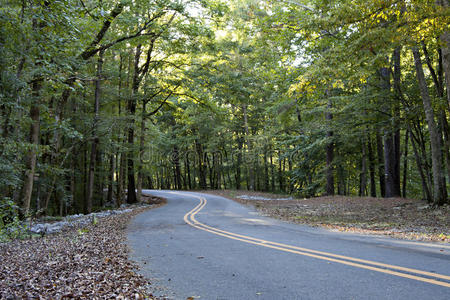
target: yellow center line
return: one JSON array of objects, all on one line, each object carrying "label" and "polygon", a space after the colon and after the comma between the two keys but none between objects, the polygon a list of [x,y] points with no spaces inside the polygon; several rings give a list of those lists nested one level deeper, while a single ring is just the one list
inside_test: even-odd
[{"label": "yellow center line", "polygon": [[[234,233],[218,229],[199,222],[195,219],[195,215],[203,209],[207,202],[205,198],[193,195],[189,195],[200,200],[199,204],[190,211],[184,215],[184,221],[191,226],[204,231],[235,240],[264,247],[270,248],[282,251],[343,264],[374,271],[411,279],[429,283],[446,287],[450,287],[450,283],[445,282],[429,278],[422,277],[415,275],[398,272],[401,271],[418,274],[431,277],[439,278],[445,280],[450,280],[450,276],[409,268],[403,267],[367,260],[356,258],[315,250],[274,242]],[[184,194],[174,192],[175,194],[184,195]],[[388,268],[388,269],[377,268],[379,267]]]}]

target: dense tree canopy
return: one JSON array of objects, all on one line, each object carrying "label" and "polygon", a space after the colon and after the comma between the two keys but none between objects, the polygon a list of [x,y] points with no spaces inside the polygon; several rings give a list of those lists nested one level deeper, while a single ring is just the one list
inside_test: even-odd
[{"label": "dense tree canopy", "polygon": [[368,1],[330,0],[261,1],[207,0],[178,1],[174,0],[64,0],[58,1],[4,0],[0,12],[0,195],[3,209],[18,207],[21,215],[90,212],[105,206],[139,202],[142,188],[186,189],[227,188],[291,193],[309,197],[326,194],[423,198],[436,205],[447,203],[450,183],[450,27],[448,0],[372,0]]}]

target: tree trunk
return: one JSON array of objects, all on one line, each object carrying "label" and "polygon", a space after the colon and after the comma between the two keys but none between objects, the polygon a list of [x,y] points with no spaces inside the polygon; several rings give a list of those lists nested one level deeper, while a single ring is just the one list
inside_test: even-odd
[{"label": "tree trunk", "polygon": [[346,195],[346,185],[345,172],[343,167],[340,163],[337,167],[338,186],[338,194],[341,195]]},{"label": "tree trunk", "polygon": [[378,172],[380,188],[380,193],[382,197],[385,197],[385,182],[384,165],[383,144],[381,136],[379,132],[377,130],[376,137],[377,154],[378,166]]},{"label": "tree trunk", "polygon": [[376,187],[375,170],[374,155],[372,145],[372,141],[369,134],[368,134],[367,143],[368,156],[369,164],[370,186],[370,196],[372,197],[376,197]]},{"label": "tree trunk", "polygon": [[273,162],[273,153],[271,149],[270,156],[270,160],[271,176],[271,192],[275,192],[275,177],[274,170],[275,168]]},{"label": "tree trunk", "polygon": [[143,177],[143,170],[145,146],[145,135],[146,127],[145,125],[146,103],[147,102],[143,101],[143,105],[141,115],[140,137],[139,138],[139,161],[137,179],[137,192],[136,199],[137,197],[137,202],[141,202],[142,191]]},{"label": "tree trunk", "polygon": [[127,169],[128,182],[127,189],[127,204],[133,204],[137,202],[136,189],[134,158],[134,141],[135,119],[137,101],[139,84],[140,83],[139,76],[139,63],[141,55],[141,47],[140,43],[136,48],[135,53],[132,88],[131,96],[128,101],[128,112],[130,116],[129,126],[128,131],[128,142]]},{"label": "tree trunk", "polygon": [[83,188],[83,213],[87,214],[87,201],[86,203],[87,197],[87,191],[88,171],[88,145],[84,145],[83,148],[83,178],[82,176],[83,182],[82,184]]},{"label": "tree trunk", "polygon": [[[393,144],[394,148],[393,163],[394,161],[393,170],[394,171],[393,176],[395,193],[397,196],[401,196],[401,167],[400,169],[401,161],[401,147],[400,128],[398,118],[400,115],[400,109],[401,95],[397,94],[395,98],[395,102],[393,106]],[[393,76],[394,86],[394,91],[401,91],[401,59],[400,61],[401,48],[397,47],[394,51],[392,60],[394,64],[394,72]],[[397,90],[396,86],[400,87]]]},{"label": "tree trunk", "polygon": [[269,191],[269,174],[267,158],[267,149],[265,145],[264,150],[264,191],[267,192]]},{"label": "tree trunk", "polygon": [[[330,124],[333,118],[331,111],[332,107],[332,102],[330,98],[328,101],[326,116],[328,127],[327,135],[328,141],[326,148],[326,169],[327,167],[326,174],[326,191],[327,195],[334,195],[335,191],[334,190],[333,157],[334,153],[333,131],[330,130],[331,124]],[[330,97],[329,93],[327,90],[328,97]]]},{"label": "tree trunk", "polygon": [[402,197],[405,198],[406,198],[407,178],[408,158],[408,148],[409,134],[409,130],[407,130],[405,135],[405,139],[403,161],[403,172],[402,191]]},{"label": "tree trunk", "polygon": [[359,196],[366,196],[367,184],[367,172],[366,153],[366,146],[364,141],[363,140],[361,150],[362,148],[361,162],[360,181]]},{"label": "tree trunk", "polygon": [[288,170],[289,178],[289,182],[288,186],[289,186],[288,192],[291,193],[293,192],[293,184],[292,177],[293,163],[291,157],[289,157],[288,160]]},{"label": "tree trunk", "polygon": [[[445,103],[444,96],[443,63],[442,50],[438,48],[438,66],[437,75],[432,65],[430,57],[427,50],[426,44],[422,41],[422,46],[428,68],[433,79],[434,85],[439,98],[441,98]],[[439,114],[439,135],[444,137],[443,144],[443,154],[446,159],[447,167],[447,175],[449,181],[450,179],[450,145],[449,126],[447,120],[446,113],[447,108],[450,112],[450,106],[446,105],[446,109],[442,109]],[[445,185],[445,179],[443,184]]]},{"label": "tree trunk", "polygon": [[241,174],[242,156],[242,152],[243,144],[242,137],[238,137],[237,141],[238,143],[238,149],[236,165],[236,176],[235,174],[236,180],[236,189],[239,190],[241,189]]},{"label": "tree trunk", "polygon": [[441,123],[443,124],[444,142],[444,148],[443,150],[446,158],[447,168],[447,179],[450,183],[450,129],[445,114],[446,113],[442,111],[440,115],[441,119]]},{"label": "tree trunk", "polygon": [[279,190],[281,193],[284,189],[283,181],[282,164],[281,152],[279,150],[278,161],[278,176],[279,186]]},{"label": "tree trunk", "polygon": [[[283,159],[283,164],[282,171],[283,177],[287,177],[286,174],[286,158]],[[287,178],[285,179],[283,179],[284,191],[285,193],[288,189],[288,184],[286,182],[288,181]]]},{"label": "tree trunk", "polygon": [[93,201],[94,181],[94,177],[97,149],[98,144],[99,140],[97,129],[98,124],[99,120],[99,114],[101,91],[101,83],[103,59],[103,50],[99,54],[97,65],[97,77],[95,81],[95,89],[94,114],[94,118],[92,131],[92,135],[91,153],[90,157],[88,178],[87,205],[87,212],[90,213],[92,212]]},{"label": "tree trunk", "polygon": [[443,179],[441,165],[442,163],[441,140],[438,134],[437,127],[435,122],[434,113],[431,102],[425,77],[423,71],[422,63],[419,52],[417,48],[413,48],[412,52],[413,52],[414,59],[421,97],[422,99],[430,137],[432,163],[433,181],[433,199],[434,205],[441,205],[447,201],[446,189],[443,185]]},{"label": "tree trunk", "polygon": [[197,154],[199,158],[199,185],[201,189],[205,189],[207,188],[206,177],[205,163],[204,159],[204,155],[202,147],[198,140],[195,140],[195,143]]},{"label": "tree trunk", "polygon": [[432,200],[431,189],[430,189],[426,175],[424,173],[424,165],[422,162],[422,160],[417,147],[416,144],[413,134],[411,130],[409,130],[409,133],[411,137],[411,143],[413,148],[414,154],[416,161],[417,168],[419,172],[420,178],[421,176],[422,190],[423,191],[425,198],[429,204]]},{"label": "tree trunk", "polygon": [[108,181],[107,201],[108,203],[112,203],[113,199],[114,176],[115,164],[115,158],[113,153],[111,153],[110,156],[109,166]]},{"label": "tree trunk", "polygon": [[23,207],[25,215],[29,213],[31,205],[31,199],[33,188],[34,178],[35,174],[35,170],[37,159],[37,148],[39,144],[40,111],[39,106],[39,101],[41,85],[42,78],[37,78],[33,84],[32,89],[33,98],[33,102],[30,109],[30,117],[32,122],[30,130],[30,143],[33,145],[28,154],[27,165],[27,169],[25,173],[25,178],[23,190]]},{"label": "tree trunk", "polygon": [[248,178],[247,182],[249,191],[250,190],[254,190],[254,178],[253,165],[254,159],[252,151],[252,147],[250,139],[248,121],[247,109],[247,105],[243,105],[242,110],[243,110],[244,122],[244,127],[246,139],[247,149],[249,155],[248,168]]},{"label": "tree trunk", "polygon": [[[393,131],[390,125],[385,125],[383,140],[384,144],[384,163],[385,185],[385,197],[395,197],[399,196],[400,191],[396,184],[396,156],[395,141]],[[384,104],[384,110],[386,114],[391,115],[390,102],[389,98],[390,90],[390,74],[388,68],[381,68],[380,72],[381,78],[381,88],[385,96],[383,100]]]},{"label": "tree trunk", "polygon": [[[445,81],[447,93],[447,102],[449,110],[450,108],[450,32],[447,30],[442,33],[441,37],[440,38],[442,45],[441,49],[442,53],[443,71],[444,69],[445,77]],[[444,0],[439,4],[445,8],[449,8],[449,4],[448,0]]]},{"label": "tree trunk", "polygon": [[188,151],[185,156],[185,163],[187,175],[187,181],[189,190],[193,189],[192,188],[191,175],[190,165],[189,156],[189,151]]},{"label": "tree trunk", "polygon": [[181,171],[179,157],[179,150],[177,146],[175,145],[173,149],[173,155],[172,159],[173,161],[175,173],[175,183],[176,189],[182,189],[181,180]]},{"label": "tree trunk", "polygon": [[[234,160],[232,157],[231,166],[229,163],[229,157],[227,152],[225,152],[225,161],[227,162],[226,171],[227,176],[230,189],[231,187],[232,189],[233,183],[231,177],[231,168],[234,164]],[[225,188],[226,190],[226,187]]]}]

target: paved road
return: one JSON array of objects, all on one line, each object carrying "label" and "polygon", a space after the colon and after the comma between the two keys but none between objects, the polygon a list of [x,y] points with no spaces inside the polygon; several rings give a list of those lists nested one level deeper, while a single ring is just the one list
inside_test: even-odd
[{"label": "paved road", "polygon": [[161,191],[144,191],[150,194],[167,198],[168,205],[142,213],[135,218],[128,228],[128,242],[132,250],[132,258],[142,266],[141,273],[162,288],[154,294],[165,295],[172,299],[185,299],[189,297],[196,299],[408,299],[450,299],[450,245],[418,243],[378,237],[335,232],[287,223],[260,216],[253,210],[225,198],[198,193]]}]

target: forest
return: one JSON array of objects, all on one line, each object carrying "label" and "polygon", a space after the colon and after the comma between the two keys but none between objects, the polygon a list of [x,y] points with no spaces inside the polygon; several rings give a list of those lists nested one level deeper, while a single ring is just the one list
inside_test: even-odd
[{"label": "forest", "polygon": [[450,12],[448,0],[299,0],[292,1],[240,0],[1,0],[0,16],[0,217],[12,213],[15,218],[42,215],[54,216],[97,211],[107,207],[141,202],[142,189],[202,190],[207,189],[241,189],[291,194],[307,198],[323,195],[347,195],[425,199],[434,206],[449,204],[450,170]]}]

